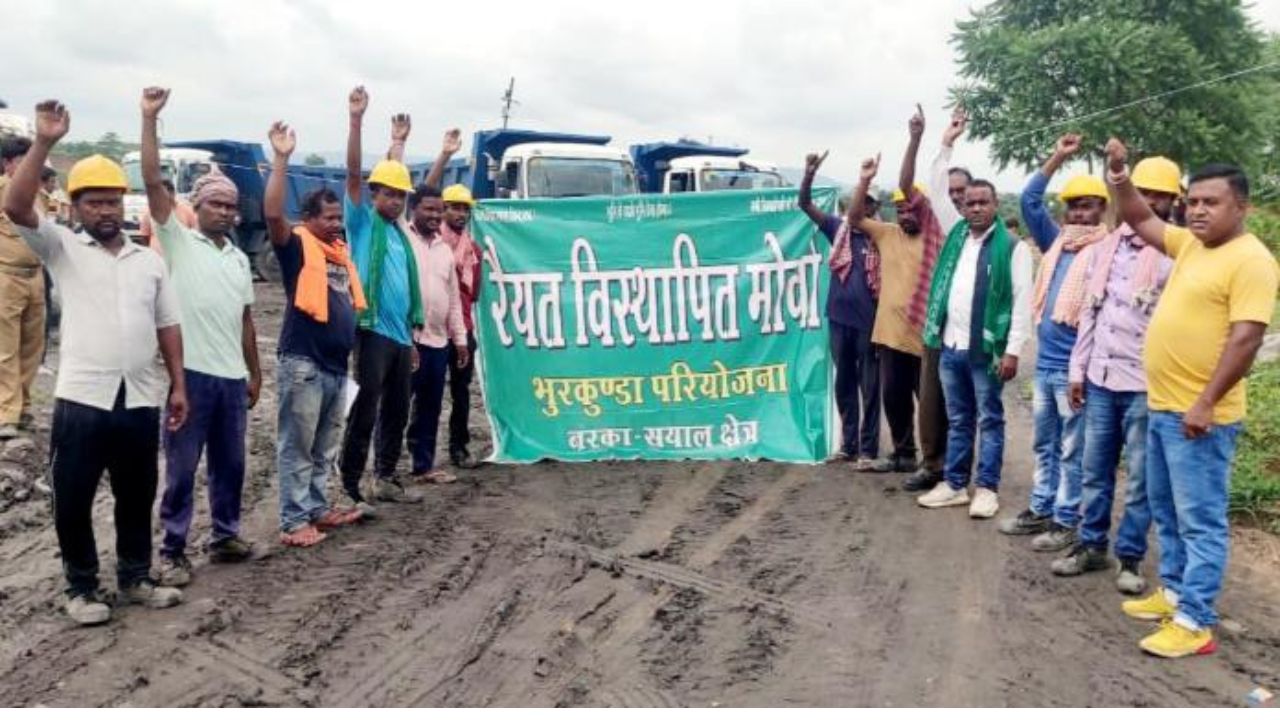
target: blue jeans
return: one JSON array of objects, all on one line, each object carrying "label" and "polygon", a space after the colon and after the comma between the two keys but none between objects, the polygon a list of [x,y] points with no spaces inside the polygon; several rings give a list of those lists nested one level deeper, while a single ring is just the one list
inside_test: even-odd
[{"label": "blue jeans", "polygon": [[1218,619],[1214,606],[1222,585],[1229,549],[1228,517],[1228,484],[1240,423],[1213,425],[1206,436],[1192,440],[1183,435],[1182,414],[1150,410],[1148,423],[1147,490],[1160,548],[1160,578],[1165,588],[1178,594],[1177,621],[1190,626],[1213,626]]},{"label": "blue jeans", "polygon": [[280,528],[288,533],[318,518],[328,507],[325,490],[326,481],[336,462],[344,423],[346,376],[327,372],[310,359],[292,355],[280,355],[277,372],[278,410],[277,462],[280,487]]},{"label": "blue jeans", "polygon": [[1005,422],[1001,394],[1004,383],[991,373],[989,359],[972,360],[969,352],[943,348],[941,356],[940,376],[944,392],[948,423],[944,478],[953,489],[961,489],[969,484],[974,458],[975,438],[978,444],[977,486],[997,491],[1002,471]]},{"label": "blue jeans", "polygon": [[1037,371],[1034,378],[1034,398],[1033,402],[1035,470],[1029,508],[1038,516],[1052,516],[1055,524],[1065,528],[1075,528],[1080,521],[1084,419],[1084,414],[1073,410],[1070,405],[1068,376],[1065,371]]},{"label": "blue jeans", "polygon": [[435,467],[437,435],[448,366],[451,353],[449,346],[434,348],[418,344],[415,351],[419,353],[419,366],[412,376],[412,400],[411,419],[407,434],[407,443],[412,462],[412,473],[417,474],[426,473]]},{"label": "blue jeans", "polygon": [[212,518],[211,543],[238,536],[241,513],[241,498],[245,474],[245,439],[247,423],[247,384],[245,379],[227,379],[187,369],[184,373],[189,404],[188,419],[177,432],[165,431],[166,485],[160,507],[160,517],[165,532],[160,554],[170,557],[184,554],[194,508],[194,481],[201,454],[206,455],[209,506]]},{"label": "blue jeans", "polygon": [[1114,392],[1087,382],[1086,389],[1082,506],[1083,516],[1079,532],[1081,545],[1101,551],[1107,550],[1116,480],[1116,471],[1121,458],[1122,445],[1127,467],[1126,492],[1124,511],[1115,542],[1115,555],[1122,561],[1141,561],[1147,552],[1147,534],[1151,524],[1151,511],[1147,496],[1146,457],[1148,417],[1146,392]]}]

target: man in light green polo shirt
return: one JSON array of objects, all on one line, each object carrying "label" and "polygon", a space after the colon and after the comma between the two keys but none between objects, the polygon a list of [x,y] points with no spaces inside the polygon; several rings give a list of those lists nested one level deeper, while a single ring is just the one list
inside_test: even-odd
[{"label": "man in light green polo shirt", "polygon": [[253,548],[238,535],[244,474],[247,410],[256,403],[261,383],[255,332],[250,311],[254,299],[249,260],[228,238],[238,210],[238,194],[234,184],[217,169],[197,181],[191,197],[197,216],[197,228],[188,230],[173,213],[173,201],[163,186],[156,129],[157,119],[169,96],[167,89],[149,88],[143,91],[141,165],[155,235],[161,246],[177,294],[184,327],[184,370],[190,401],[189,421],[177,431],[165,433],[166,483],[160,514],[165,533],[161,550],[160,583],[179,587],[190,581],[191,565],[184,554],[194,506],[194,478],[202,450],[207,448],[208,492],[212,521],[210,556],[212,562],[236,562],[250,558]]}]

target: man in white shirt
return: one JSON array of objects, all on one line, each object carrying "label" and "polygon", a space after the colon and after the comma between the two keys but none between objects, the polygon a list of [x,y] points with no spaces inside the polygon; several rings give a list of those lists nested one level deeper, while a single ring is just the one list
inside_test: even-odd
[{"label": "man in white shirt", "polygon": [[[151,516],[158,480],[159,409],[168,390],[167,426],[174,431],[185,423],[187,406],[177,305],[163,261],[154,253],[130,242],[122,232],[123,196],[129,186],[122,167],[98,154],[75,164],[68,177],[68,191],[83,229],[74,233],[33,210],[42,168],[52,148],[69,130],[69,112],[58,101],[42,101],[36,108],[37,139],[12,180],[3,208],[28,246],[43,260],[61,290],[63,303],[63,335],[51,440],[55,525],[68,585],[66,613],[80,625],[100,624],[110,620],[110,608],[100,593],[92,516],[93,500],[104,469],[109,475],[115,506],[118,584],[124,601],[161,609],[181,602],[181,590],[155,586],[150,578]],[[171,388],[155,362],[157,350],[163,356]]]},{"label": "man in white shirt", "polygon": [[[1026,245],[1015,241],[997,216],[998,198],[994,185],[984,180],[974,180],[965,188],[965,220],[952,228],[935,269],[924,333],[925,346],[940,349],[940,373],[949,424],[943,482],[917,500],[926,509],[969,504],[972,518],[990,518],[997,514],[1004,441],[1003,384],[1016,377],[1019,355],[1031,332],[1032,258]],[[971,500],[967,491],[973,466],[975,438],[978,442],[976,490]]]},{"label": "man in white shirt", "polygon": [[[918,433],[921,450],[920,469],[904,482],[904,489],[910,492],[928,491],[942,480],[947,446],[948,423],[940,376],[941,349],[926,347],[923,351],[919,381]],[[972,177],[966,169],[951,165],[953,147],[964,131],[968,119],[962,108],[957,107],[944,131],[940,149],[930,168],[928,194],[935,200],[933,207],[944,237],[961,221],[964,191]],[[944,194],[949,200],[943,200]]]}]

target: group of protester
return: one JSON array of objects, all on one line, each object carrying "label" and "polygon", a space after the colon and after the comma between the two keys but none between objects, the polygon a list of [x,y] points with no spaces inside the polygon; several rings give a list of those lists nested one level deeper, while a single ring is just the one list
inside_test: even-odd
[{"label": "group of protester", "polygon": [[[43,322],[42,265],[60,289],[64,311],[51,440],[51,470],[55,524],[68,586],[65,610],[77,623],[92,625],[110,620],[112,599],[101,590],[91,513],[99,479],[106,470],[114,497],[120,598],[157,609],[178,604],[194,569],[186,554],[200,456],[206,460],[212,530],[208,549],[211,562],[242,562],[255,550],[240,534],[241,499],[245,475],[247,415],[258,399],[262,381],[252,309],[254,294],[249,258],[229,239],[240,206],[237,187],[218,170],[197,179],[186,207],[162,173],[156,127],[170,91],[148,87],[142,94],[141,172],[148,200],[150,249],[123,234],[123,196],[129,185],[121,165],[101,155],[80,160],[70,169],[67,191],[78,223],[73,231],[37,199],[49,153],[70,128],[70,113],[56,100],[37,105],[35,142],[6,146],[0,238],[0,294],[23,302],[18,328],[1,332],[13,357],[4,357],[0,425],[27,426],[31,380],[42,348],[33,328]],[[449,130],[434,170],[416,188],[402,158],[411,127],[408,115],[393,117],[391,148],[365,180],[361,168],[361,133],[369,95],[359,87],[349,97],[350,120],[345,195],[321,188],[302,199],[301,223],[290,227],[285,214],[286,168],[297,141],[291,128],[277,121],[268,132],[274,155],[263,209],[288,300],[278,345],[277,464],[280,492],[280,542],[309,548],[331,531],[376,514],[376,502],[419,503],[424,497],[394,474],[407,435],[414,483],[447,483],[456,479],[436,459],[436,439],[445,386],[451,388],[450,459],[456,468],[476,467],[467,447],[474,328],[471,309],[480,279],[479,253],[467,230],[474,199],[463,185],[439,189],[444,167],[460,145],[460,132]],[[159,515],[164,530],[158,573],[152,574],[151,514],[158,486],[158,456],[162,433],[166,475]],[[331,505],[325,487],[336,464],[349,504]],[[375,446],[373,480],[364,481],[371,441]]]},{"label": "group of protester", "polygon": [[[1159,590],[1122,606],[1134,618],[1167,621],[1140,646],[1163,657],[1212,652],[1216,602],[1227,558],[1226,489],[1245,402],[1245,377],[1273,312],[1280,270],[1266,246],[1243,229],[1250,194],[1245,174],[1235,166],[1209,165],[1192,174],[1184,191],[1178,166],[1164,157],[1143,158],[1129,174],[1124,144],[1109,141],[1107,181],[1084,174],[1069,179],[1058,197],[1066,206],[1059,225],[1045,203],[1049,179],[1083,147],[1079,135],[1065,134],[1022,193],[1022,218],[1042,259],[1000,219],[996,187],[951,164],[952,148],[966,128],[962,109],[953,114],[924,188],[914,180],[926,120],[918,108],[892,198],[896,218],[884,223],[871,190],[880,157],[866,160],[844,216],[827,215],[812,203],[811,184],[825,156],[808,156],[798,203],[833,243],[828,314],[845,457],[860,471],[911,472],[904,485],[924,508],[967,506],[974,519],[996,516],[1006,438],[1002,388],[1017,375],[1034,334],[1035,478],[1027,509],[999,524],[1001,533],[1029,536],[1035,550],[1067,553],[1051,562],[1052,573],[1068,576],[1105,569],[1118,466],[1127,461],[1125,511],[1115,543],[1120,591],[1141,595],[1147,530],[1154,521],[1161,550]],[[239,529],[247,415],[261,389],[250,263],[228,238],[240,203],[236,186],[217,170],[198,180],[185,207],[161,173],[156,126],[170,91],[151,87],[142,94],[141,168],[149,205],[151,250],[123,235],[124,171],[102,155],[82,159],[69,171],[68,190],[79,229],[62,225],[37,201],[48,154],[69,129],[70,113],[56,100],[38,105],[35,142],[5,148],[0,256],[0,294],[20,321],[3,332],[0,427],[25,424],[43,305],[42,265],[61,289],[64,321],[51,442],[55,521],[68,587],[65,610],[83,625],[107,622],[111,608],[100,589],[91,512],[99,477],[107,470],[115,500],[119,586],[124,600],[159,608],[177,604],[193,570],[187,556],[197,464],[207,458],[212,562],[242,562],[254,553]],[[279,121],[268,132],[273,155],[263,208],[287,300],[277,351],[277,455],[281,543],[304,548],[377,512],[377,502],[416,503],[423,498],[394,472],[407,443],[415,483],[447,483],[455,478],[436,461],[436,438],[446,383],[452,395],[449,456],[456,467],[473,467],[466,430],[481,256],[467,229],[474,200],[462,185],[439,189],[445,166],[461,145],[458,131],[449,131],[427,178],[416,187],[402,158],[411,127],[408,115],[394,116],[388,155],[362,177],[362,128],[369,94],[351,91],[344,195],[322,188],[304,197],[297,226],[285,219],[286,174],[296,135]],[[151,510],[157,488],[162,414],[166,478],[160,513],[164,534],[158,575],[151,574]],[[325,487],[335,464],[349,503],[331,505]],[[893,447],[879,458],[880,413],[883,408]],[[1187,228],[1169,223],[1175,200],[1185,204]],[[364,478],[372,442],[373,478]]]},{"label": "group of protester", "polygon": [[[1017,375],[1028,341],[1036,337],[1033,389],[1035,473],[1027,509],[998,523],[1000,533],[1031,537],[1035,551],[1066,553],[1049,564],[1054,575],[1071,576],[1108,569],[1109,532],[1119,464],[1126,461],[1126,495],[1114,549],[1118,561],[1117,588],[1136,596],[1147,590],[1139,568],[1153,521],[1160,545],[1160,588],[1145,598],[1123,602],[1122,611],[1136,619],[1162,621],[1159,629],[1140,641],[1142,649],[1165,658],[1210,653],[1228,550],[1227,492],[1235,445],[1245,413],[1245,379],[1274,311],[1280,268],[1265,244],[1244,229],[1250,190],[1245,173],[1233,165],[1210,164],[1192,173],[1184,190],[1180,168],[1166,157],[1145,157],[1129,173],[1127,148],[1114,137],[1106,144],[1107,180],[1085,174],[1068,179],[1060,193],[1064,222],[1056,223],[1045,201],[1050,178],[1083,147],[1080,135],[1065,134],[1021,193],[1022,220],[1043,257],[1034,272],[1031,247],[1014,236],[999,215],[996,187],[950,164],[952,149],[968,121],[962,109],[952,115],[926,189],[913,182],[925,118],[919,108],[909,122],[910,140],[892,196],[896,220],[882,223],[870,186],[879,169],[879,156],[865,161],[845,217],[824,214],[812,201],[811,184],[825,156],[808,156],[798,204],[833,242],[828,315],[844,456],[864,472],[916,471],[903,483],[924,509],[967,505],[973,519],[996,516],[1005,440],[1003,386]],[[887,417],[893,448],[877,460],[880,406]],[[1176,203],[1185,208],[1186,228],[1171,222]],[[1109,208],[1120,226],[1106,223]]]}]

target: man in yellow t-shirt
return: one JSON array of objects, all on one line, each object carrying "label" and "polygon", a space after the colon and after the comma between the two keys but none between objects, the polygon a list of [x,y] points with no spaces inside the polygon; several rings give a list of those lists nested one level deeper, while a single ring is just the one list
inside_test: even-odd
[{"label": "man in yellow t-shirt", "polygon": [[1216,648],[1211,629],[1218,621],[1214,606],[1222,584],[1228,553],[1227,491],[1236,442],[1245,413],[1245,380],[1272,316],[1280,280],[1280,266],[1261,240],[1243,229],[1249,206],[1248,177],[1236,166],[1214,164],[1202,168],[1190,177],[1186,201],[1188,228],[1169,225],[1154,215],[1129,180],[1124,146],[1113,138],[1107,146],[1110,175],[1122,217],[1145,241],[1175,259],[1174,268],[1149,327],[1144,356],[1148,385],[1147,483],[1150,506],[1160,545],[1160,576],[1163,587],[1147,598],[1124,603],[1124,613],[1139,619],[1171,620],[1139,643],[1146,652],[1169,658],[1212,653]]}]

